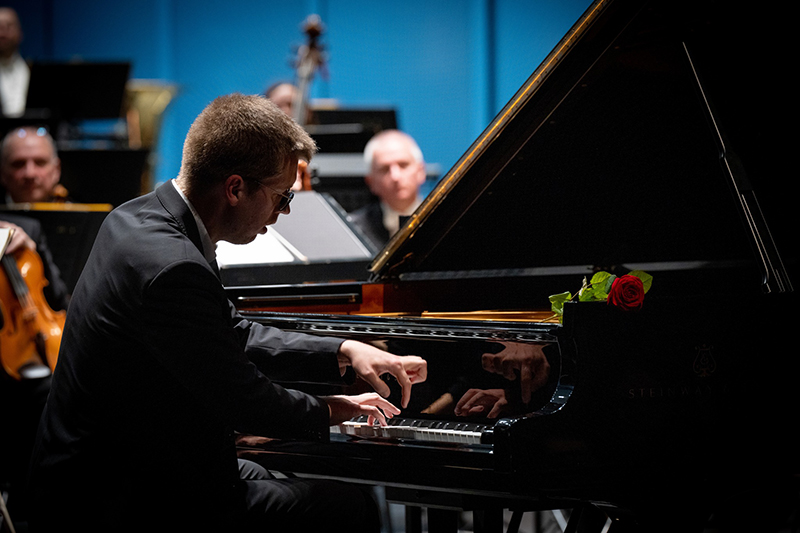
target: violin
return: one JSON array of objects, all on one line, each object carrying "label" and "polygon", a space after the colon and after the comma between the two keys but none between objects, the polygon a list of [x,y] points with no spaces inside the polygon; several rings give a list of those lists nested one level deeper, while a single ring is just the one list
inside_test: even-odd
[{"label": "violin", "polygon": [[55,369],[66,316],[66,311],[54,311],[46,301],[43,290],[49,283],[45,277],[42,259],[36,252],[27,248],[23,248],[12,254],[5,254],[2,258],[2,269],[0,269],[0,310],[2,314],[2,324],[0,328],[0,359],[6,374],[17,380],[46,376]]}]

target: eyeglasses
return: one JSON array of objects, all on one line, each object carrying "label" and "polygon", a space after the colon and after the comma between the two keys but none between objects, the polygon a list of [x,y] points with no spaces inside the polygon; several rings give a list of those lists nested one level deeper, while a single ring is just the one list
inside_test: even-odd
[{"label": "eyeglasses", "polygon": [[282,212],[286,210],[289,206],[294,197],[294,192],[289,189],[283,192],[272,188],[265,185],[262,186],[269,189],[277,193],[281,196],[281,199],[276,207],[277,212]]},{"label": "eyeglasses", "polygon": [[287,189],[286,191],[280,191],[266,185],[262,182],[258,180],[253,179],[245,178],[246,180],[254,182],[261,186],[281,195],[281,199],[275,209],[279,212],[285,211],[289,206],[295,195],[291,189]]}]

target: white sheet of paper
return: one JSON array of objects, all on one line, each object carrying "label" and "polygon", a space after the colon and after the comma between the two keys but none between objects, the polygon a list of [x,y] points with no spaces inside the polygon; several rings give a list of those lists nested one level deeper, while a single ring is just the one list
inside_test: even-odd
[{"label": "white sheet of paper", "polygon": [[0,258],[5,252],[6,248],[10,242],[13,233],[12,229],[8,228],[0,228]]},{"label": "white sheet of paper", "polygon": [[266,234],[260,234],[250,243],[243,245],[237,245],[224,241],[219,241],[216,248],[217,262],[220,268],[228,266],[275,263],[289,263],[295,261],[296,257],[286,245],[284,241],[274,229],[270,228]]}]

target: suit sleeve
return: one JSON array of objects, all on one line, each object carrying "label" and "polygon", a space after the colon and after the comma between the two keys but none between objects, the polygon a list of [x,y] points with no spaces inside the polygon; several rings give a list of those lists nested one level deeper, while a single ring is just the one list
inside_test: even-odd
[{"label": "suit sleeve", "polygon": [[244,345],[247,356],[264,374],[277,381],[289,383],[293,382],[304,383],[340,384],[345,383],[339,371],[337,354],[343,339],[318,336],[286,331],[252,322],[239,315],[233,304],[229,302],[231,316],[240,337],[244,339]]},{"label": "suit sleeve", "polygon": [[[249,360],[240,341],[240,335],[231,325],[227,298],[211,270],[192,262],[181,262],[168,267],[153,280],[145,292],[144,305],[146,329],[150,338],[147,342],[162,365],[193,395],[213,413],[239,431],[273,437],[324,438],[328,435],[329,410],[326,404],[319,398],[280,386],[269,379]],[[279,332],[272,332],[260,340],[271,338],[278,345]]]}]

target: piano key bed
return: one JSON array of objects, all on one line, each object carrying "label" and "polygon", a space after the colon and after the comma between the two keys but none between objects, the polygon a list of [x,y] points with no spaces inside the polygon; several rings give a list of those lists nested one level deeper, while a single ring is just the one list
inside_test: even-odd
[{"label": "piano key bed", "polygon": [[426,442],[451,443],[457,444],[476,445],[482,443],[482,434],[486,444],[486,432],[491,430],[491,425],[477,423],[395,417],[387,420],[387,426],[382,426],[375,424],[369,424],[366,416],[361,416],[339,425],[331,428],[331,434],[341,434],[365,438],[380,438]]}]

